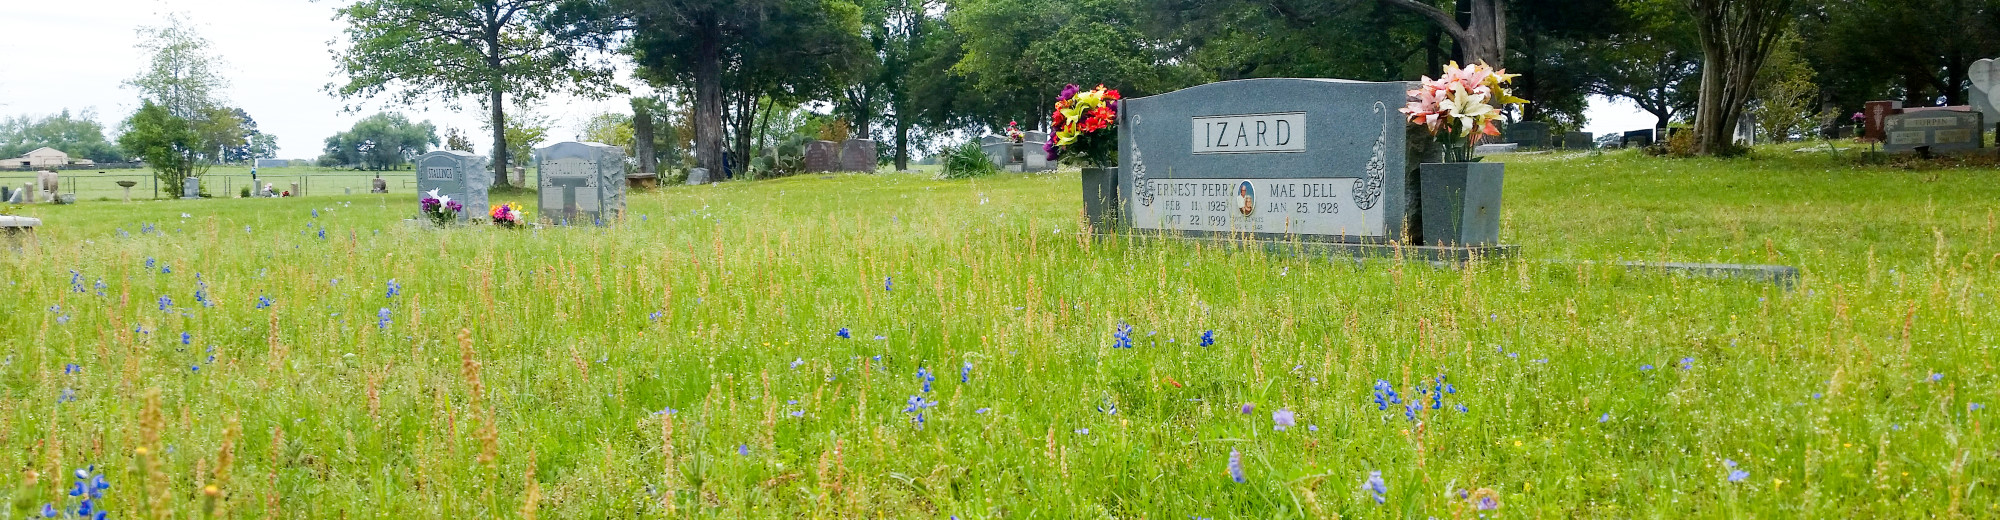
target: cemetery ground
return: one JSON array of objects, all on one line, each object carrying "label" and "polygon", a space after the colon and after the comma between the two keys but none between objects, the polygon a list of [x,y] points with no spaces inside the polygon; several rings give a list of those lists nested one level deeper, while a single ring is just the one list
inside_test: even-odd
[{"label": "cemetery ground", "polygon": [[[943,182],[912,174],[812,176],[635,193],[625,220],[607,228],[422,228],[401,222],[416,210],[414,194],[34,206],[22,211],[45,220],[37,248],[0,256],[5,362],[0,365],[0,493],[14,518],[79,505],[72,486],[108,485],[96,506],[119,516],[318,517],[374,516],[1071,518],[1862,517],[2000,516],[2000,437],[1986,429],[1998,410],[2000,186],[1993,168],[1858,167],[1822,154],[1768,154],[1757,160],[1668,160],[1624,152],[1511,157],[1502,239],[1523,246],[1521,257],[1454,267],[1272,255],[1259,248],[1086,237],[1075,172]],[[1618,260],[1786,264],[1805,272],[1797,287],[1624,271]]]}]

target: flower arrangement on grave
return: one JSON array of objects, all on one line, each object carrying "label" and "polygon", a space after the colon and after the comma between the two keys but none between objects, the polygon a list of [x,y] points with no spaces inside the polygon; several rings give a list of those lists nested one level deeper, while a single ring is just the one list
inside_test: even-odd
[{"label": "flower arrangement on grave", "polygon": [[1525,104],[1530,101],[1514,96],[1509,85],[1516,76],[1478,63],[1462,67],[1454,62],[1445,67],[1442,75],[1436,79],[1424,77],[1418,90],[1408,92],[1414,100],[1399,111],[1409,116],[1411,124],[1425,127],[1445,146],[1445,162],[1471,162],[1470,152],[1484,137],[1501,135],[1494,123],[1510,105]]},{"label": "flower arrangement on grave", "polygon": [[1101,85],[1092,90],[1085,91],[1076,85],[1072,84],[1065,87],[1055,105],[1051,123],[1055,135],[1044,147],[1049,160],[1061,160],[1066,163],[1098,167],[1109,166],[1116,163],[1117,148],[1116,119],[1120,94]]},{"label": "flower arrangement on grave", "polygon": [[492,207],[489,213],[490,218],[494,224],[505,228],[513,229],[523,226],[527,216],[521,209],[518,203],[509,202],[501,205]]},{"label": "flower arrangement on grave", "polygon": [[1021,143],[1025,142],[1026,134],[1018,126],[1018,122],[1011,120],[1006,130],[1006,135],[1009,140],[1014,143]]},{"label": "flower arrangement on grave", "polygon": [[463,204],[451,200],[448,195],[440,195],[438,190],[434,189],[426,193],[426,197],[420,200],[420,205],[423,215],[437,225],[442,226],[456,221],[463,208]]}]

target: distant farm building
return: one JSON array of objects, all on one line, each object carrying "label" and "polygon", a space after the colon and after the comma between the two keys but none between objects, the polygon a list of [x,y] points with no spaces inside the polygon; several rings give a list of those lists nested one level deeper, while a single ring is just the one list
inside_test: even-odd
[{"label": "distant farm building", "polygon": [[5,166],[23,169],[46,168],[57,168],[70,164],[70,157],[67,153],[47,147],[42,147],[16,158],[6,159]]}]

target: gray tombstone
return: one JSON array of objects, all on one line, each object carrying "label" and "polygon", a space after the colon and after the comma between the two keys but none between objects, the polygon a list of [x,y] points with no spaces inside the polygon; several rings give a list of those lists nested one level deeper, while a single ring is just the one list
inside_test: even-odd
[{"label": "gray tombstone", "polygon": [[183,199],[200,199],[200,182],[199,178],[192,176],[184,178],[183,185]]},{"label": "gray tombstone", "polygon": [[1756,144],[1756,134],[1757,126],[1754,118],[1751,113],[1746,112],[1740,115],[1734,129],[1732,139],[1734,143],[1744,146],[1750,146]]},{"label": "gray tombstone", "polygon": [[1031,140],[1020,145],[1023,152],[1022,170],[1026,172],[1041,172],[1052,171],[1056,168],[1054,161],[1049,160],[1045,148],[1045,143]]},{"label": "gray tombstone", "polygon": [[59,174],[51,170],[44,170],[37,173],[37,179],[38,189],[52,196],[60,190]]},{"label": "gray tombstone", "polygon": [[1550,141],[1550,131],[1548,123],[1534,121],[1512,123],[1506,129],[1503,143],[1517,144],[1521,148],[1532,149],[1548,147]]},{"label": "gray tombstone", "polygon": [[1884,128],[1886,138],[1883,150],[1890,153],[1915,153],[1921,151],[1939,153],[1982,149],[1984,145],[1984,135],[1985,127],[1983,114],[1976,111],[1963,111],[1947,109],[1927,110],[1906,109],[1903,113],[1887,116]]},{"label": "gray tombstone", "polygon": [[1640,147],[1648,147],[1654,145],[1656,131],[1653,129],[1639,130],[1624,132],[1621,141],[1621,147],[1627,148]]},{"label": "gray tombstone", "polygon": [[513,167],[513,180],[512,184],[515,186],[526,186],[526,167],[518,165]]},{"label": "gray tombstone", "polygon": [[1595,143],[1593,134],[1588,132],[1567,132],[1563,138],[1563,147],[1567,149],[1593,149]]},{"label": "gray tombstone", "polygon": [[425,196],[435,189],[440,196],[448,196],[462,204],[465,209],[459,213],[459,220],[463,221],[484,216],[489,203],[488,192],[493,183],[493,175],[486,157],[455,150],[440,150],[428,153],[416,159],[417,191]]},{"label": "gray tombstone", "polygon": [[1046,143],[1049,139],[1048,133],[1039,131],[1029,131],[1025,133],[1025,142]]},{"label": "gray tombstone", "polygon": [[562,142],[537,150],[536,157],[538,173],[538,200],[542,213],[557,224],[592,223],[603,224],[622,215],[626,185],[624,155],[621,147],[589,142]]},{"label": "gray tombstone", "polygon": [[1119,116],[1119,164],[1113,183],[1125,226],[1197,236],[1248,236],[1262,239],[1377,244],[1415,242],[1409,231],[1419,231],[1414,181],[1422,144],[1410,140],[1405,117],[1396,110],[1405,106],[1412,83],[1273,78],[1212,83],[1154,96],[1124,100]]},{"label": "gray tombstone", "polygon": [[2000,122],[2000,60],[1982,59],[1974,62],[1968,70],[1971,87],[1969,92],[1971,105],[1976,110],[1983,114],[1986,121]]},{"label": "gray tombstone", "polygon": [[806,147],[804,159],[806,172],[813,173],[837,171],[839,164],[839,143],[821,140],[808,143]]},{"label": "gray tombstone", "polygon": [[705,168],[698,167],[690,169],[687,184],[692,185],[700,185],[709,183],[709,171]]},{"label": "gray tombstone", "polygon": [[[380,193],[384,194],[388,193],[388,187],[385,179],[376,178],[371,181],[371,193]],[[265,195],[263,196],[269,196],[267,188]]]},{"label": "gray tombstone", "polygon": [[1003,140],[998,142],[986,143],[981,145],[983,152],[996,167],[1004,170],[1010,166],[1010,150],[1012,143]]},{"label": "gray tombstone", "polygon": [[842,144],[839,163],[842,171],[874,173],[878,167],[878,149],[875,141],[866,139],[849,139]]}]

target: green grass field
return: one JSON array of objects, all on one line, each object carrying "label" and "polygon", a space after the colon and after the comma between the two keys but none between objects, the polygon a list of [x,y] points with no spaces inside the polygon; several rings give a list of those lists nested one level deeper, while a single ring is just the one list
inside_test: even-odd
[{"label": "green grass field", "polygon": [[[609,228],[426,229],[402,223],[416,205],[412,194],[32,206],[22,212],[46,219],[37,248],[0,257],[0,352],[0,493],[14,518],[77,505],[74,471],[94,467],[110,487],[91,505],[123,517],[978,518],[1738,518],[2000,517],[2000,437],[1984,429],[2000,399],[1996,169],[1852,168],[1832,157],[1768,151],[1758,160],[1671,160],[1629,153],[1510,157],[1502,237],[1524,247],[1521,258],[1454,268],[1271,255],[1259,248],[1090,238],[1078,233],[1081,202],[1075,173],[944,182],[913,175],[807,177],[671,189],[632,196],[627,219]],[[1775,263],[1802,268],[1798,288],[1623,271],[1614,260]],[[1295,427],[1275,429],[1277,411],[1294,414]],[[1363,487],[1378,471],[1381,494]]]}]

